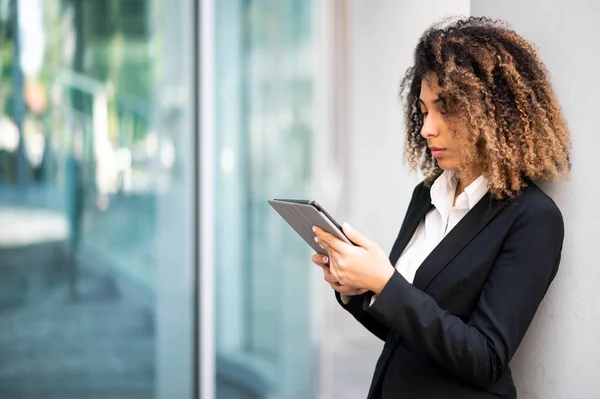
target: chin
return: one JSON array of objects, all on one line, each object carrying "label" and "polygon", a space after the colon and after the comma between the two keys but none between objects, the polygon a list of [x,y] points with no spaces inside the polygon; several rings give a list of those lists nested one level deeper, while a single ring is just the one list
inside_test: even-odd
[{"label": "chin", "polygon": [[459,166],[455,164],[457,163],[447,160],[441,159],[437,159],[437,163],[439,167],[443,170],[456,170],[458,167]]}]

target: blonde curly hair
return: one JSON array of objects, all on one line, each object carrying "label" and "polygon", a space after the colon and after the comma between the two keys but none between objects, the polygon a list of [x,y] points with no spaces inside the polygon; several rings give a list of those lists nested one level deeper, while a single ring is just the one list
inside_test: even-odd
[{"label": "blonde curly hair", "polygon": [[430,185],[442,172],[421,135],[423,116],[418,102],[423,78],[432,73],[437,76],[440,89],[439,97],[443,98],[455,138],[461,147],[469,150],[462,152],[461,169],[477,165],[488,182],[490,191],[498,199],[517,196],[532,180],[545,181],[562,175],[567,176],[570,169],[570,134],[544,65],[540,60],[535,47],[501,22],[472,17],[445,25],[437,25],[424,32],[414,52],[414,65],[408,69],[402,81],[400,93],[405,102],[406,153],[409,164],[424,174],[426,184]]}]

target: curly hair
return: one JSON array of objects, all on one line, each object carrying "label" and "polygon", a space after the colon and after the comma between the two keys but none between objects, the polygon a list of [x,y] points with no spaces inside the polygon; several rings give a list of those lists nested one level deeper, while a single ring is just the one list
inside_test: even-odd
[{"label": "curly hair", "polygon": [[401,83],[400,94],[405,102],[404,107],[406,130],[406,153],[409,164],[424,174],[426,184],[430,185],[442,172],[427,146],[427,140],[420,135],[423,124],[423,115],[418,104],[422,80],[429,74],[436,74],[440,89],[438,95],[444,99],[451,129],[461,148],[471,149],[462,153],[461,169],[476,164],[488,182],[490,193],[499,199],[517,196],[531,180],[546,181],[569,173],[570,134],[550,81],[546,68],[539,58],[535,46],[507,27],[506,23],[481,17],[472,17],[447,24],[434,25],[422,35],[414,52],[414,65],[409,68]]}]

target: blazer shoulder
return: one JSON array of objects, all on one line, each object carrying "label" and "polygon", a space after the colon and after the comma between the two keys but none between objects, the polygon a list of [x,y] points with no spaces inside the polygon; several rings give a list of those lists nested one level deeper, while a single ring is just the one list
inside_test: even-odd
[{"label": "blazer shoulder", "polygon": [[553,199],[534,183],[530,183],[517,197],[514,201],[518,207],[520,215],[524,216],[526,220],[535,219],[540,218],[538,217],[550,218],[559,224],[564,225],[562,213],[560,209]]},{"label": "blazer shoulder", "polygon": [[415,198],[426,193],[429,194],[431,188],[426,185],[424,180],[417,184],[413,190],[412,198],[414,199]]},{"label": "blazer shoulder", "polygon": [[529,184],[518,197],[521,203],[527,208],[532,209],[532,208],[539,209],[545,211],[553,211],[557,213],[561,213],[560,209],[553,199],[534,183],[529,183]]}]

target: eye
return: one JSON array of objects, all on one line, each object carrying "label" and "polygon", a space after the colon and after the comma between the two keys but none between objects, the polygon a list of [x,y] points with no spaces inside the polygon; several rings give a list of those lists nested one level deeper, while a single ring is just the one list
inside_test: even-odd
[{"label": "eye", "polygon": [[441,116],[442,115],[446,115],[448,114],[447,103],[445,99],[446,98],[440,97],[439,108]]}]

